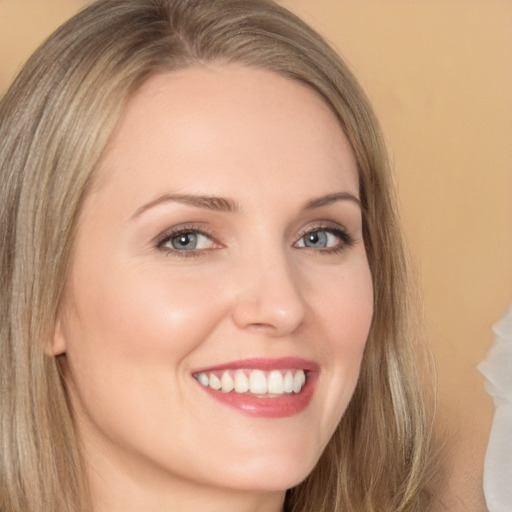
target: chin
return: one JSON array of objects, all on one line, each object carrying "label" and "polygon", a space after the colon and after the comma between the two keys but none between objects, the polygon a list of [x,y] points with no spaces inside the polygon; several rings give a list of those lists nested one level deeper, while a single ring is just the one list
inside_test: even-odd
[{"label": "chin", "polygon": [[[227,468],[230,474],[223,475],[226,481],[231,482],[230,486],[244,491],[261,492],[281,492],[296,486],[306,479],[308,475],[312,472],[318,460],[318,457],[310,458],[304,456],[304,452],[298,448],[292,457],[288,456],[276,457],[278,456],[266,457],[257,457],[240,461],[238,465],[234,464]],[[218,473],[217,477],[222,477]]]}]

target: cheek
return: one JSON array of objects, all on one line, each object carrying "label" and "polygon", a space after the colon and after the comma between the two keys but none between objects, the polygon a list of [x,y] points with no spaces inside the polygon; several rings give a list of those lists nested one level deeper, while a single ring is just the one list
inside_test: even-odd
[{"label": "cheek", "polygon": [[331,275],[326,275],[315,291],[316,303],[315,309],[319,319],[319,323],[327,329],[330,342],[330,349],[334,351],[336,355],[342,356],[340,352],[361,354],[366,343],[373,315],[373,288],[371,274],[365,256],[360,256],[344,267],[340,266],[339,270],[335,269]]},{"label": "cheek", "polygon": [[194,349],[215,326],[223,315],[224,309],[220,301],[211,301],[212,295],[220,285],[203,279],[192,279],[173,273],[172,278],[161,268],[119,268],[113,272],[104,272],[101,279],[87,279],[87,273],[80,274],[85,277],[74,283],[76,310],[90,347],[103,353],[114,352],[119,356],[136,358],[152,354],[155,358],[163,356],[169,357],[169,348],[173,346],[176,358],[181,358],[189,351]]},{"label": "cheek", "polygon": [[334,328],[337,333],[334,354],[340,365],[344,364],[350,369],[354,379],[354,387],[359,373],[359,369],[369,333],[373,315],[373,288],[371,274],[368,266],[366,262],[359,264],[357,270],[347,276],[342,285],[342,290],[338,291],[338,301],[333,300],[331,308],[327,310],[332,317]]},{"label": "cheek", "polygon": [[205,280],[171,274],[161,267],[125,267],[118,265],[115,270],[104,267],[100,276],[97,271],[93,279],[82,267],[73,283],[74,299],[63,324],[67,343],[66,372],[77,414],[84,425],[93,424],[104,433],[113,433],[120,439],[146,439],[165,425],[170,426],[171,420],[166,411],[183,409],[187,401],[188,386],[187,357],[199,347],[222,319],[226,309],[220,300],[210,300],[219,284]]},{"label": "cheek", "polygon": [[327,342],[321,346],[325,372],[330,378],[324,380],[325,401],[318,413],[322,420],[327,437],[331,435],[338,424],[351,398],[359,377],[360,367],[371,324],[373,311],[373,290],[370,270],[362,259],[357,265],[346,267],[336,276],[324,281],[323,294],[319,290],[317,304],[318,324],[322,338]]}]

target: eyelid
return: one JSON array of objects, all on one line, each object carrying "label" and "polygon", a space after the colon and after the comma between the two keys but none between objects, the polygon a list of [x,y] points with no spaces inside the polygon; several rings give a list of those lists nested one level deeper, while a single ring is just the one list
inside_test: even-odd
[{"label": "eyelid", "polygon": [[351,246],[355,243],[355,238],[346,227],[331,221],[320,221],[311,225],[310,225],[300,231],[299,235],[293,245],[295,246],[303,237],[309,233],[317,231],[328,231],[341,239],[341,242],[339,246],[318,249],[306,247],[299,247],[302,249],[310,249],[316,252],[322,252],[326,253],[339,251]]},{"label": "eyelid", "polygon": [[[216,248],[221,248],[223,245],[217,240],[215,235],[210,228],[202,224],[190,223],[182,224],[167,229],[161,233],[153,240],[153,245],[158,249],[170,253],[176,254],[179,256],[188,256],[197,255],[203,252],[215,249]],[[196,233],[207,237],[212,240],[213,243],[218,246],[211,249],[199,249],[187,251],[181,251],[168,247],[164,247],[164,244],[173,237],[187,233]]]},{"label": "eyelid", "polygon": [[[187,257],[198,256],[212,250],[219,249],[225,246],[218,239],[216,235],[210,227],[201,223],[194,223],[193,222],[173,226],[165,230],[153,239],[152,245],[160,251],[181,257]],[[330,253],[339,252],[351,246],[355,243],[355,238],[346,227],[338,223],[331,221],[318,221],[302,229],[293,244],[296,248],[298,243],[308,233],[319,231],[328,231],[336,236],[341,240],[338,246],[322,248],[298,247],[302,250],[307,249],[315,252]],[[188,233],[196,233],[208,237],[216,247],[203,249],[179,250],[163,246],[167,241],[173,237]]]}]

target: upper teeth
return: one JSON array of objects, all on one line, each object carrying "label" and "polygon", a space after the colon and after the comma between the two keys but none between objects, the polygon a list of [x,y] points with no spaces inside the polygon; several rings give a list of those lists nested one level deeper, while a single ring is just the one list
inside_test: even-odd
[{"label": "upper teeth", "polygon": [[227,370],[219,372],[202,372],[193,375],[201,385],[225,392],[245,393],[249,392],[256,395],[281,395],[285,393],[299,393],[302,389],[306,381],[306,376],[304,370],[275,370],[268,372],[261,370],[238,369],[234,371]]}]

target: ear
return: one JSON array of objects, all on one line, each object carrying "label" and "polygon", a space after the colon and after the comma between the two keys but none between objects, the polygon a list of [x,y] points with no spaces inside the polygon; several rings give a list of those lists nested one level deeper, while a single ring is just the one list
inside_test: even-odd
[{"label": "ear", "polygon": [[54,332],[53,339],[51,345],[48,349],[48,354],[55,357],[64,354],[66,351],[66,339],[63,328],[61,316],[60,311],[56,319]]}]

